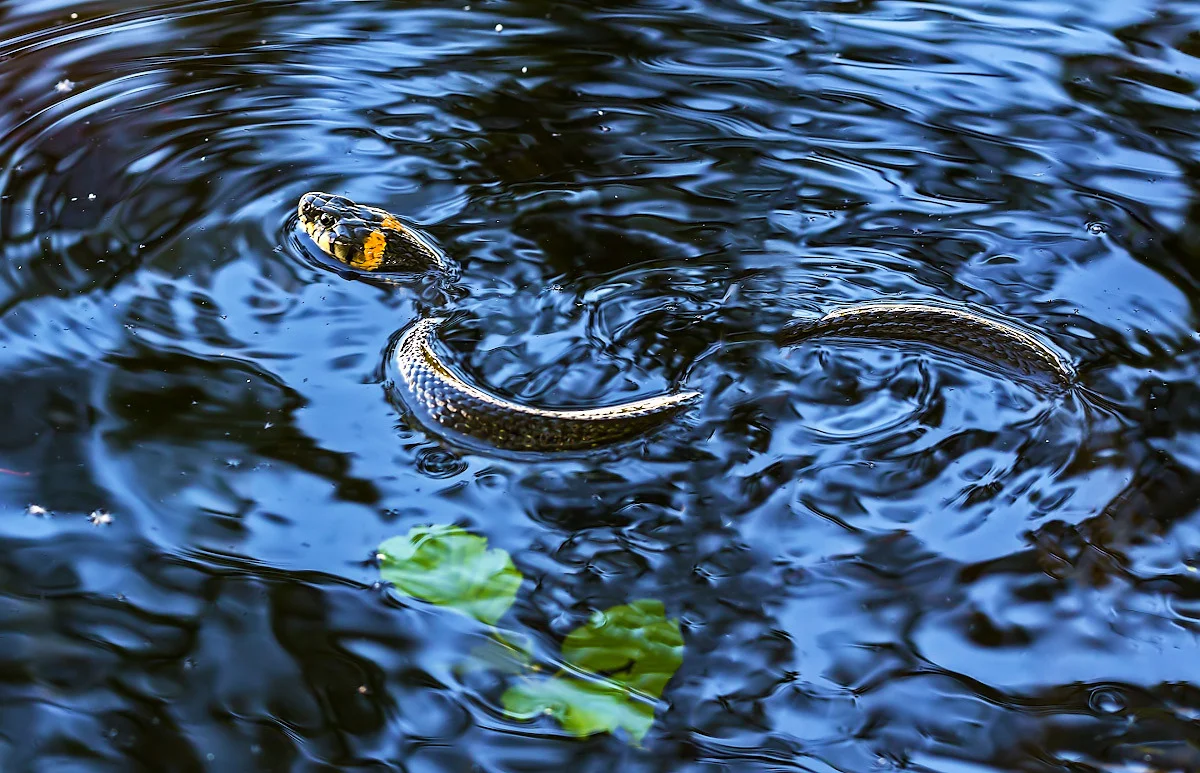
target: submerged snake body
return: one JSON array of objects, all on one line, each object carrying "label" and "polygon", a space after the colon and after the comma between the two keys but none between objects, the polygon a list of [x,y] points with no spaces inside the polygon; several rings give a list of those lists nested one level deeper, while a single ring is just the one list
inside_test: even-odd
[{"label": "submerged snake body", "polygon": [[[400,338],[392,350],[391,363],[408,402],[447,429],[508,449],[547,451],[585,448],[626,439],[648,430],[698,400],[699,392],[682,392],[598,408],[573,410],[530,407],[492,395],[468,383],[440,357],[434,333],[439,320],[426,318],[413,324]],[[780,344],[789,345],[819,336],[832,336],[909,339],[968,352],[988,361],[998,362],[1027,375],[1051,375],[1057,382],[1068,383],[1074,378],[1071,369],[1055,351],[1032,334],[1006,322],[965,309],[913,303],[867,303],[836,310],[815,321],[792,324],[780,334]],[[372,272],[437,272],[453,277],[458,270],[442,252],[387,211],[358,204],[343,196],[314,192],[303,195],[297,209],[301,227],[325,253],[354,268]]]}]

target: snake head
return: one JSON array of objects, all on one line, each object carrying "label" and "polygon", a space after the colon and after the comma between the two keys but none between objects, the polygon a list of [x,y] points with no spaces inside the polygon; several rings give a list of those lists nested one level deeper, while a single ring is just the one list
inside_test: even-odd
[{"label": "snake head", "polygon": [[381,209],[358,204],[347,197],[320,192],[308,192],[300,198],[297,210],[300,225],[310,238],[328,255],[354,268],[366,271],[423,271],[431,269],[446,270],[449,266],[448,259],[417,233],[403,224],[393,215]]}]

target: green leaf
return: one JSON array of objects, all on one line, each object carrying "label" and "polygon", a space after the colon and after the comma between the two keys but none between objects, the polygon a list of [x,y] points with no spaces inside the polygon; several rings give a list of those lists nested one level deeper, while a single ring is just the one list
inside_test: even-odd
[{"label": "green leaf", "polygon": [[390,538],[379,547],[381,576],[403,594],[455,609],[488,624],[494,624],[513,604],[523,577],[515,567],[508,553],[501,549],[487,549],[487,540],[455,526],[436,525],[412,528],[406,536]]},{"label": "green leaf", "polygon": [[578,737],[624,729],[636,743],[640,743],[653,724],[655,705],[644,700],[635,699],[628,692],[609,684],[589,682],[570,678],[553,678],[525,679],[506,690],[502,697],[503,706],[512,717],[529,720],[544,714],[553,715],[567,731]]},{"label": "green leaf", "polygon": [[615,682],[656,699],[661,696],[667,684],[682,663],[683,641],[678,621],[666,618],[663,603],[649,598],[593,614],[591,621],[567,635],[562,648],[563,658],[578,669],[603,675]]},{"label": "green leaf", "polygon": [[564,660],[573,668],[605,679],[590,681],[559,675],[549,678],[525,679],[505,692],[502,698],[506,711],[514,717],[527,719],[542,714],[552,715],[570,732],[580,737],[596,733],[624,729],[638,743],[653,725],[655,702],[682,663],[684,645],[678,621],[666,618],[664,605],[659,601],[644,599],[595,614],[589,622],[570,633],[565,639],[562,650]]}]

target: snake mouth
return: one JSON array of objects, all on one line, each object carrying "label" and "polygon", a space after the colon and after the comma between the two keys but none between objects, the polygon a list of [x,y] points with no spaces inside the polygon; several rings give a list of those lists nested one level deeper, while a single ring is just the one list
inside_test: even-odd
[{"label": "snake mouth", "polygon": [[418,233],[385,210],[358,204],[346,196],[314,191],[301,196],[297,205],[298,220],[302,229],[324,253],[353,268],[370,272],[416,272],[436,269],[452,275],[453,267],[449,259]]}]

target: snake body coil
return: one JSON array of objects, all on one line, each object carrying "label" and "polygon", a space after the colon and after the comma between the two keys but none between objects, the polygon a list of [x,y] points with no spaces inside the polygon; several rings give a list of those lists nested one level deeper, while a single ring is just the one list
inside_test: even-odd
[{"label": "snake body coil", "polygon": [[[688,391],[592,409],[569,410],[531,407],[500,398],[470,384],[439,356],[435,335],[438,319],[417,320],[398,340],[390,356],[398,387],[402,387],[406,401],[444,428],[509,449],[546,451],[585,448],[629,438],[648,430],[698,400],[700,393]],[[1015,325],[966,309],[915,303],[867,303],[836,310],[815,321],[792,324],[779,335],[780,344],[788,345],[819,336],[834,336],[909,339],[968,352],[991,362],[998,362],[1027,375],[1047,375],[1064,384],[1073,380],[1072,370],[1050,346]],[[437,272],[454,277],[457,267],[431,243],[385,210],[360,205],[343,196],[314,192],[301,197],[297,210],[301,227],[325,253],[354,268],[371,272]]]},{"label": "snake body coil", "polygon": [[560,410],[530,407],[496,397],[467,383],[439,357],[434,333],[438,319],[424,319],[416,322],[403,335],[393,350],[391,363],[413,400],[438,424],[465,435],[483,438],[500,447],[516,450],[564,450],[590,447],[628,438],[651,428],[673,413],[695,402],[700,394],[696,392],[684,392],[594,409]]},{"label": "snake body coil", "polygon": [[[530,407],[500,398],[468,383],[440,357],[434,333],[439,320],[426,318],[413,324],[400,338],[391,352],[391,362],[407,402],[444,428],[511,450],[564,450],[586,448],[626,439],[648,430],[697,400],[698,392],[682,392],[592,409],[571,410]],[[301,197],[297,210],[301,227],[325,253],[356,269],[375,272],[419,272],[432,270],[452,275],[456,270],[447,257],[387,211],[357,204],[347,198],[315,191]]]}]

